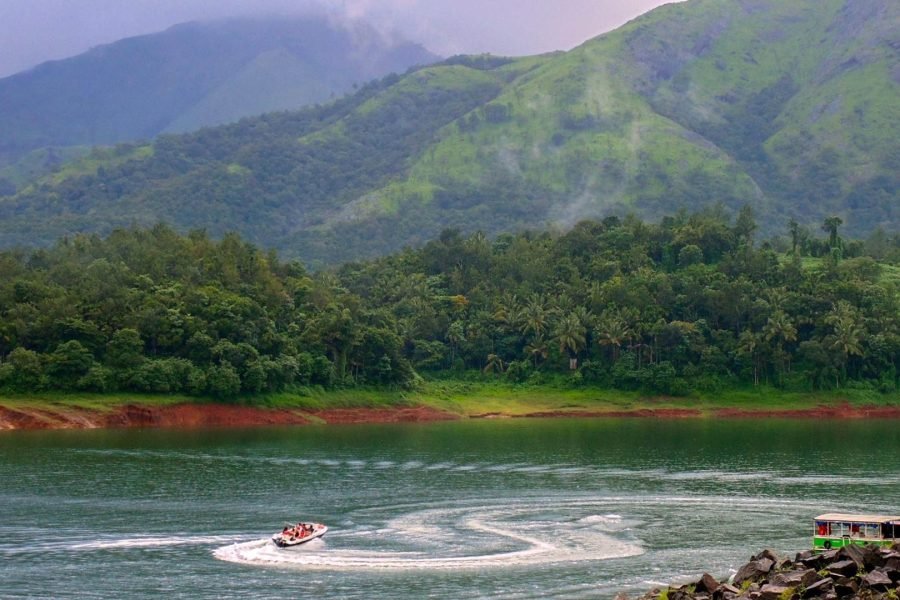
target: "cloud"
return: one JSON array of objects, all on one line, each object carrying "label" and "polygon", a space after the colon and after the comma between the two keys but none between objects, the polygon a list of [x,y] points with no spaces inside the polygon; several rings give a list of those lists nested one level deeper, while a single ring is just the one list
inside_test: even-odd
[{"label": "cloud", "polygon": [[300,13],[312,10],[325,10],[341,18],[366,20],[387,35],[399,34],[442,54],[491,52],[496,54],[523,55],[570,48],[664,2],[660,0],[0,0],[0,76],[5,76],[47,60],[71,56],[95,46],[127,37],[159,31],[180,22],[237,16]]}]

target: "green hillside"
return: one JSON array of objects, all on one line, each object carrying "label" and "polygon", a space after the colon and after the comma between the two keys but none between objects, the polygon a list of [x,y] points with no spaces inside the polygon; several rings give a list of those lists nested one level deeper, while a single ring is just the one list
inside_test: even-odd
[{"label": "green hillside", "polygon": [[164,136],[147,146],[123,147],[79,161],[0,203],[0,244],[48,243],[65,233],[167,221],[181,228],[204,228],[215,236],[234,229],[254,242],[317,265],[376,255],[431,239],[446,227],[495,233],[550,225],[565,228],[585,218],[634,212],[648,218],[720,204],[730,213],[750,204],[764,234],[783,233],[790,218],[817,229],[827,215],[841,216],[846,233],[861,237],[877,227],[900,230],[900,47],[893,32],[900,30],[900,4],[886,0],[691,0],[661,8],[569,52],[527,58],[461,57],[372,84],[336,102],[298,112],[273,114],[187,135]]},{"label": "green hillside", "polygon": [[153,137],[163,132],[182,132],[277,110],[294,109],[348,93],[355,85],[437,59],[417,44],[389,42],[363,24],[340,25],[320,16],[303,18],[237,19],[175,26],[164,32],[125,39],[65,60],[50,62],[0,81],[0,162],[11,162],[31,150],[42,147],[105,144]]}]

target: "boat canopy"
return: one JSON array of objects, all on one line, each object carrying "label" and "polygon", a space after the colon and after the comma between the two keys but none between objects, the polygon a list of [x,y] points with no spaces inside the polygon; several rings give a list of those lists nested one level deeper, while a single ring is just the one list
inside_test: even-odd
[{"label": "boat canopy", "polygon": [[900,516],[874,515],[858,514],[836,513],[828,513],[815,517],[815,521],[847,522],[856,523],[878,523],[880,524],[889,523],[893,525],[900,525]]}]

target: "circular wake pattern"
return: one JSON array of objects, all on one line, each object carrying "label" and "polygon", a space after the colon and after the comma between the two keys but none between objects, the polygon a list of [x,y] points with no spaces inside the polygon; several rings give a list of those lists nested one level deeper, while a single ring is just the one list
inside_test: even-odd
[{"label": "circular wake pattern", "polygon": [[353,516],[380,525],[376,527],[351,526],[344,531],[328,535],[329,540],[318,540],[290,549],[280,549],[267,539],[227,545],[214,550],[214,556],[222,560],[246,564],[328,570],[374,570],[378,571],[488,569],[502,567],[521,567],[620,558],[642,554],[642,547],[628,535],[630,524],[619,515],[592,515],[581,502],[542,501],[500,506],[473,505],[423,506],[397,506],[361,511]]}]

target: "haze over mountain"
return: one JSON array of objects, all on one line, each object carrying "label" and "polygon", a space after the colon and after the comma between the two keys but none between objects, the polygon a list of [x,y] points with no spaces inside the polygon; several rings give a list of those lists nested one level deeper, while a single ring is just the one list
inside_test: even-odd
[{"label": "haze over mountain", "polygon": [[692,0],[661,8],[569,52],[528,58],[460,57],[362,88],[357,94],[320,108],[267,116],[183,136],[165,136],[150,145],[100,151],[0,203],[0,240],[4,244],[50,242],[62,233],[167,221],[183,228],[202,227],[217,235],[233,228],[255,242],[313,262],[333,262],[382,253],[429,239],[448,226],[491,233],[555,224],[567,226],[583,218],[633,211],[651,217],[721,204],[733,212],[746,203],[754,208],[764,234],[784,231],[789,217],[815,228],[829,215],[841,216],[849,233],[862,236],[877,227],[900,230],[900,5],[892,0]]},{"label": "haze over mountain", "polygon": [[49,146],[96,145],[150,138],[164,132],[182,132],[277,110],[295,109],[342,95],[354,86],[392,72],[403,72],[411,66],[433,62],[438,58],[416,43],[390,41],[368,25],[311,15],[303,17],[236,18],[211,22],[181,24],[160,33],[126,39],[94,49],[70,59],[45,63],[28,71],[0,80],[0,161],[15,159],[34,149]]}]

